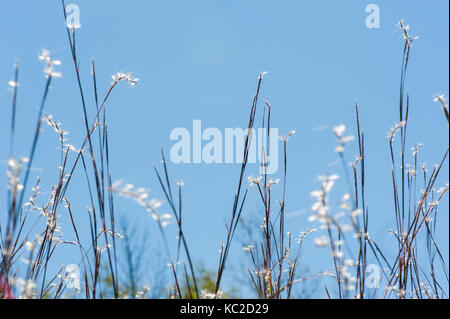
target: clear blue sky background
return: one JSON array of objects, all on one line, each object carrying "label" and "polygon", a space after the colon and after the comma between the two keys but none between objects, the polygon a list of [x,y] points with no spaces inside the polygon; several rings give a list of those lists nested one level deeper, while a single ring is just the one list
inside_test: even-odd
[{"label": "clear blue sky background", "polygon": [[[235,1],[74,1],[81,9],[81,27],[77,32],[80,67],[92,117],[94,108],[90,78],[90,59],[95,57],[99,89],[102,97],[116,71],[131,71],[142,81],[132,90],[123,85],[115,90],[108,105],[113,179],[123,179],[138,186],[150,188],[152,197],[163,198],[151,165],[159,160],[161,145],[168,153],[173,142],[169,140],[170,131],[176,127],[192,128],[192,119],[201,119],[204,127],[245,127],[259,72],[269,71],[263,82],[261,100],[268,99],[272,104],[272,124],[283,135],[294,128],[298,131],[289,142],[289,168],[287,190],[287,212],[308,210],[313,201],[308,194],[319,186],[316,176],[335,172],[342,175],[341,166],[335,164],[338,157],[334,151],[335,141],[331,128],[338,124],[346,124],[350,133],[354,133],[354,102],[360,103],[362,124],[366,134],[367,195],[371,218],[370,230],[376,240],[389,249],[395,241],[388,233],[394,222],[390,163],[387,134],[398,118],[398,90],[403,42],[396,25],[402,17],[411,27],[411,33],[420,37],[413,47],[407,83],[411,101],[408,148],[423,141],[422,159],[430,167],[441,159],[448,146],[448,127],[439,105],[431,100],[437,92],[448,94],[448,1]],[[59,1],[1,1],[0,6],[0,106],[0,165],[6,170],[8,151],[11,95],[6,83],[13,78],[13,62],[20,61],[20,81],[17,120],[19,128],[16,143],[16,156],[27,155],[37,110],[45,82],[38,54],[43,48],[49,49],[53,57],[62,61],[62,79],[54,80],[45,111],[62,122],[73,144],[80,146],[84,132],[81,106]],[[174,181],[180,179],[184,181],[184,211],[185,230],[196,261],[202,261],[209,268],[216,270],[220,244],[226,233],[224,223],[230,215],[239,169],[238,164],[168,164]],[[50,183],[56,179],[59,157],[56,135],[47,126],[41,138],[34,168],[36,175],[44,176],[43,184],[48,192]],[[149,215],[138,206],[124,199],[117,199],[117,212],[141,224],[154,241],[159,241],[159,235]],[[303,262],[309,274],[332,267],[328,251],[312,247],[312,238],[307,242]],[[83,226],[87,228],[85,208],[89,203],[84,180],[75,179],[69,193]],[[448,200],[444,199],[440,213],[437,240],[448,263]],[[367,29],[365,7],[370,3],[378,4],[381,11],[381,28]],[[310,225],[307,220],[310,211],[287,219],[288,228],[296,235]],[[79,262],[77,253],[61,251],[57,256],[56,266]],[[261,205],[251,196],[244,215],[254,216],[261,212]],[[347,188],[342,178],[335,191],[335,199],[340,198]],[[448,181],[448,161],[436,185],[441,186]],[[5,211],[6,187],[1,187],[0,206]],[[235,242],[232,256],[242,258],[242,248]],[[353,142],[347,150],[347,158],[352,159],[356,149]],[[65,229],[65,240],[75,239],[70,229]],[[237,263],[233,271],[243,270],[243,264]],[[4,173],[0,178],[1,185],[7,185]],[[69,228],[69,222],[63,218],[63,227]],[[248,174],[257,174],[255,166]],[[161,212],[170,212],[166,204]]]}]

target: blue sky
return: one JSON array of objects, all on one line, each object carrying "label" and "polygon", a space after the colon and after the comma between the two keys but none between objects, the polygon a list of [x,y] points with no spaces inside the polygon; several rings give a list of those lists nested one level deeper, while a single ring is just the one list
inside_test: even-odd
[{"label": "blue sky", "polygon": [[[398,92],[403,42],[396,25],[402,17],[411,27],[411,33],[420,37],[413,46],[407,82],[411,103],[408,149],[421,141],[425,145],[421,152],[422,160],[430,167],[440,161],[448,145],[447,125],[439,105],[433,102],[434,93],[448,94],[448,1],[255,1],[91,1],[73,0],[80,8],[81,28],[76,32],[80,67],[92,117],[94,108],[90,75],[90,59],[95,57],[100,95],[104,95],[113,75],[119,71],[130,71],[141,80],[133,89],[123,84],[113,92],[108,107],[113,178],[151,189],[151,197],[163,198],[151,165],[159,162],[160,146],[168,153],[173,143],[168,137],[172,129],[182,126],[192,131],[192,120],[201,119],[203,127],[230,128],[245,127],[259,72],[268,71],[262,84],[261,101],[268,100],[272,105],[272,125],[283,135],[296,128],[296,134],[288,141],[289,169],[287,187],[287,212],[307,211],[313,202],[309,193],[318,187],[317,176],[332,172],[342,175],[341,166],[336,164],[335,141],[331,127],[342,123],[354,134],[354,103],[359,102],[367,149],[367,195],[371,217],[371,232],[381,244],[390,247],[395,240],[388,233],[394,222],[390,163],[387,134],[398,118]],[[11,94],[6,83],[13,78],[13,62],[20,61],[20,81],[17,119],[20,129],[17,134],[15,156],[27,155],[38,105],[45,83],[41,62],[36,58],[42,49],[47,49],[63,64],[58,68],[64,77],[53,82],[45,111],[62,122],[73,144],[80,146],[84,132],[81,106],[59,1],[1,1],[0,8],[0,31],[2,42],[0,53],[0,104],[0,164],[5,170],[8,153]],[[185,232],[192,247],[194,259],[216,270],[220,244],[225,238],[225,223],[230,214],[239,171],[239,164],[168,164],[173,180],[183,179]],[[57,175],[58,155],[56,135],[46,126],[40,141],[34,170],[48,187]],[[117,198],[117,212],[141,224],[154,240],[160,239],[150,215],[134,203]],[[331,261],[324,250],[306,248],[303,261],[310,273],[330,268]],[[72,184],[71,198],[82,219],[89,203],[83,178]],[[442,203],[437,239],[448,262],[448,199]],[[367,29],[365,8],[370,2],[380,6],[381,22],[380,29]],[[287,219],[287,228],[296,234],[312,225],[307,221],[310,211]],[[249,217],[261,213],[261,205],[251,196],[244,213]],[[77,255],[61,251],[56,264],[77,263]],[[335,198],[340,198],[347,188],[342,178],[335,190]],[[448,181],[448,161],[436,186],[440,186]],[[347,149],[347,158],[352,159],[357,146],[353,142]],[[3,187],[0,192],[0,206],[4,212],[6,193]],[[242,250],[237,241],[233,247],[233,256],[242,256]],[[64,232],[68,240],[73,240],[73,234],[68,230]],[[1,175],[0,182],[6,186],[6,175]],[[252,166],[247,175],[256,174],[256,168]],[[166,204],[161,212],[170,212]]]}]

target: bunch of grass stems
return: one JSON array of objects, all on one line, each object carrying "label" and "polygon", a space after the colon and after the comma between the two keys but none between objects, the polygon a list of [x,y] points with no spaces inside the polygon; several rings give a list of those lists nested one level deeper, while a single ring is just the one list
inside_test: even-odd
[{"label": "bunch of grass stems", "polygon": [[[28,251],[28,264],[24,279],[36,283],[39,293],[33,297],[62,297],[67,288],[62,268],[56,275],[49,275],[48,269],[56,248],[61,244],[73,244],[79,247],[85,298],[99,298],[103,296],[101,282],[103,256],[107,261],[107,271],[112,283],[113,297],[119,297],[114,200],[110,165],[106,103],[117,84],[126,78],[117,77],[108,88],[103,99],[99,99],[94,60],[91,67],[95,117],[90,117],[81,78],[77,54],[76,29],[67,28],[67,37],[75,71],[85,132],[85,136],[73,161],[69,155],[74,148],[65,143],[64,132],[51,118],[44,118],[46,101],[53,78],[51,74],[46,77],[28,160],[8,167],[10,176],[22,179],[10,185],[8,192],[8,206],[6,226],[0,225],[0,249],[2,253],[0,264],[0,297],[8,297],[6,286],[16,278],[15,265],[24,252],[33,230],[41,224],[35,222],[29,230],[25,230],[30,209],[40,210],[46,221],[45,226],[37,231],[41,238],[38,246]],[[343,262],[335,253],[344,249],[335,243],[346,238],[338,219],[326,216],[326,230],[331,251],[337,295],[333,297],[326,285],[325,290],[329,298],[368,298],[372,296],[366,291],[366,268],[370,258],[374,258],[384,271],[383,276],[386,284],[381,298],[393,297],[394,291],[399,298],[437,298],[445,296],[445,288],[437,279],[436,258],[441,265],[448,285],[448,273],[444,258],[436,242],[437,206],[429,203],[439,202],[448,189],[436,195],[434,189],[437,178],[448,156],[448,146],[438,165],[429,173],[422,167],[424,189],[417,198],[418,147],[414,155],[414,168],[407,170],[405,153],[409,110],[409,96],[405,89],[406,75],[413,40],[408,33],[408,28],[399,22],[405,41],[403,52],[399,96],[399,122],[388,139],[392,165],[392,178],[397,256],[391,261],[369,234],[369,211],[366,199],[365,137],[360,121],[358,104],[355,108],[358,154],[353,164],[346,161],[343,152],[339,152],[350,191],[352,210],[361,211],[361,215],[351,219],[351,225],[357,239],[355,254],[356,278],[352,296],[345,288],[348,284],[343,273]],[[272,186],[276,185],[267,172],[267,150],[262,150],[261,176],[253,182],[263,209],[262,239],[256,242],[250,252],[251,266],[248,271],[253,288],[259,298],[291,298],[296,284],[302,280],[297,276],[303,239],[309,232],[304,233],[296,248],[291,233],[286,233],[285,216],[288,153],[286,144],[291,133],[283,139],[283,162],[281,199],[274,205]],[[157,219],[173,277],[173,289],[170,296],[174,298],[201,298],[201,293],[193,259],[183,227],[182,184],[178,184],[174,193],[163,151],[161,151],[162,171],[154,166],[155,173],[177,225],[177,252],[172,256],[163,223]],[[229,220],[226,226],[226,237],[221,246],[213,296],[219,297],[233,241],[245,209],[249,188],[245,183],[249,156],[263,76],[258,77],[256,90],[251,105],[243,154]],[[46,205],[37,207],[34,201],[38,194],[40,179],[35,183],[28,205],[24,205],[24,198],[29,182],[31,169],[35,159],[42,125],[45,120],[60,134],[60,165],[58,177]],[[90,230],[90,243],[88,247],[83,246],[75,215],[72,211],[68,189],[76,169],[82,170],[89,193],[90,207],[88,211]],[[61,242],[57,236],[58,212],[63,210],[60,205],[65,205],[76,238],[76,242]],[[10,150],[10,162],[13,160],[18,86],[13,87]],[[417,241],[421,230],[425,233],[429,267],[429,273],[419,262]],[[271,114],[272,106],[266,101],[262,114],[262,126],[270,139]],[[19,82],[19,66],[15,65],[14,84]],[[448,122],[448,110],[444,101],[440,101]],[[394,144],[394,135],[400,134],[400,146]],[[323,206],[327,204],[327,193],[324,189]],[[400,163],[395,155],[400,148]],[[62,0],[62,8],[66,19],[65,4]],[[424,289],[424,282],[431,289]],[[347,172],[350,163],[351,171]]]}]

